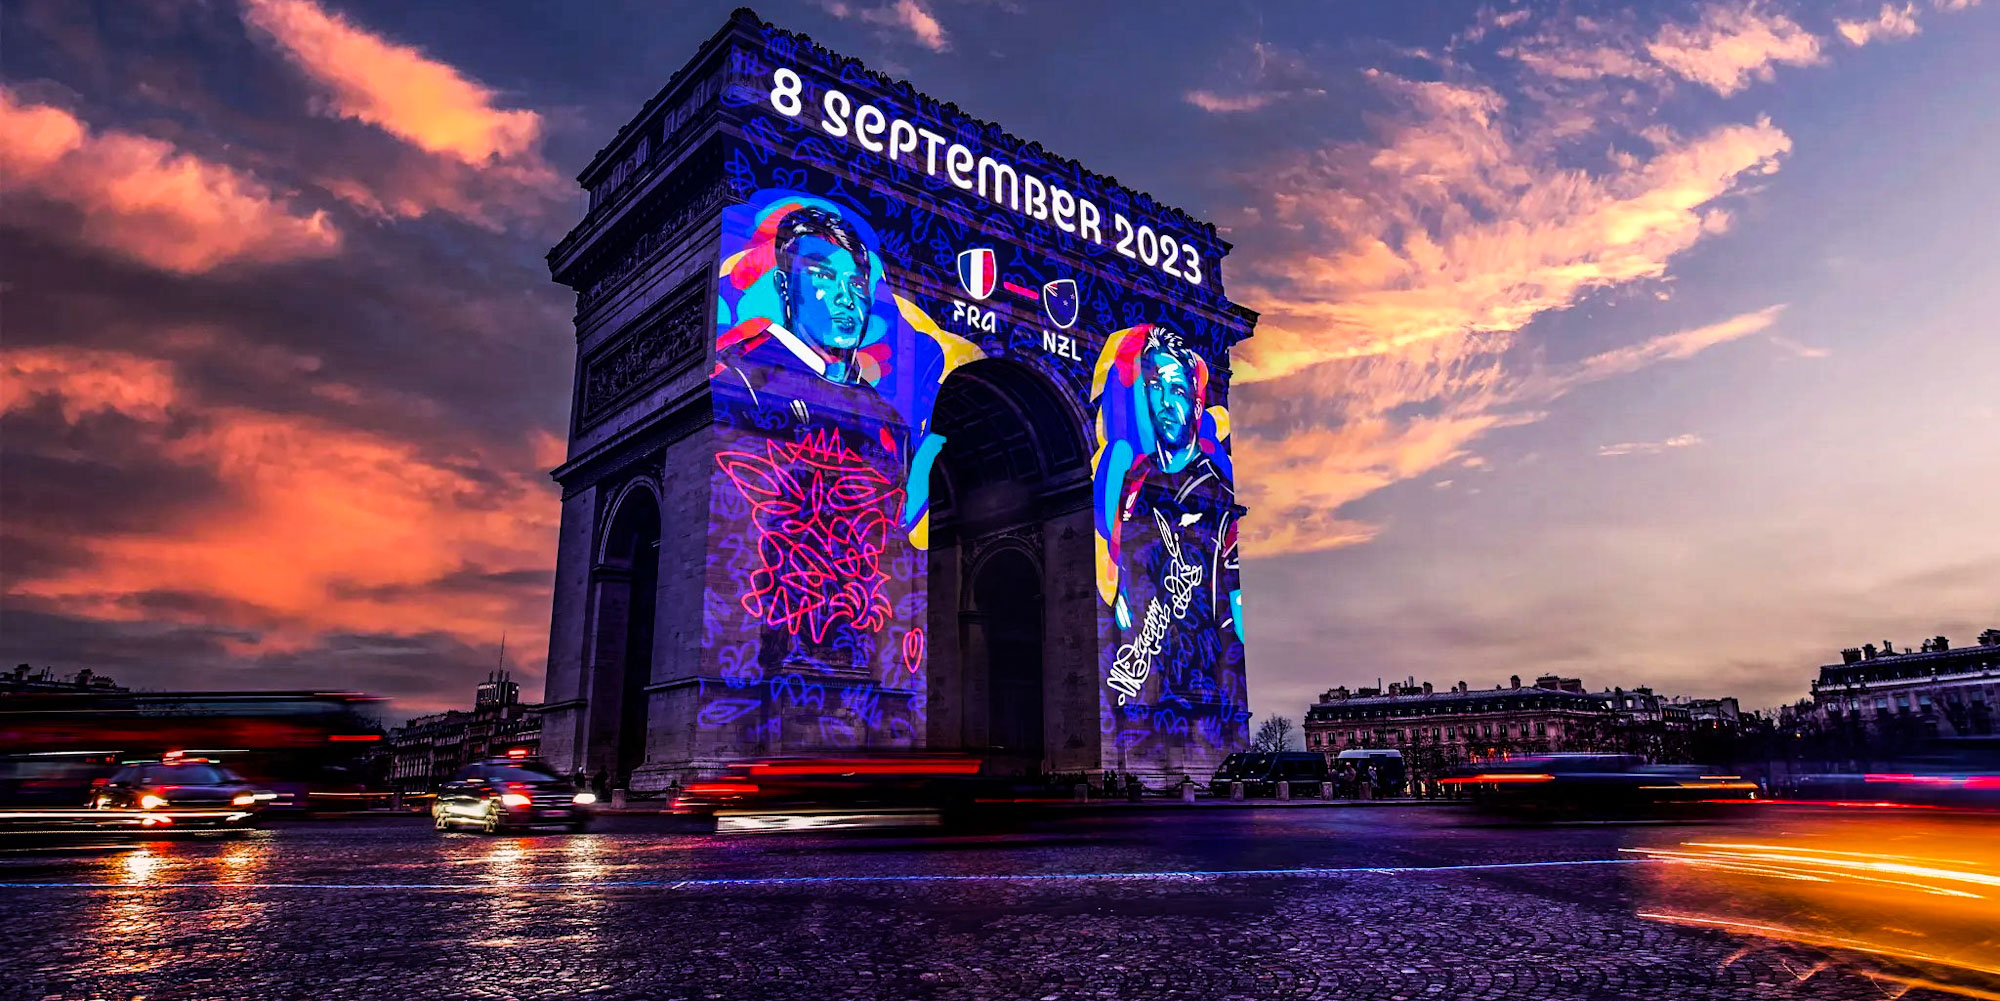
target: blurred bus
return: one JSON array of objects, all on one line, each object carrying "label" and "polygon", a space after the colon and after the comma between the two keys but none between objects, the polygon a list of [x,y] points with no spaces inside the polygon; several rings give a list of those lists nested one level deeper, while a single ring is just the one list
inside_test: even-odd
[{"label": "blurred bus", "polygon": [[385,740],[381,727],[362,714],[378,700],[355,692],[123,692],[0,694],[0,805],[74,807],[88,803],[93,789],[123,762],[183,754],[219,761],[259,786],[280,794],[273,809],[352,809],[387,795],[372,792],[367,781],[370,754]]}]

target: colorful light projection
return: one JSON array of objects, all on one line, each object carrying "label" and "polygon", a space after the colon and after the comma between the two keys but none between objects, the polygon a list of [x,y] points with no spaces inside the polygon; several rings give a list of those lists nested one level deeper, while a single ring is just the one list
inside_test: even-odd
[{"label": "colorful light projection", "polygon": [[[772,108],[772,70],[744,54],[738,79],[767,81],[760,92],[742,84],[726,91],[748,122],[725,150],[724,177],[743,202],[724,210],[717,291],[717,336],[710,385],[721,443],[713,470],[703,643],[716,667],[700,680],[698,726],[723,735],[726,754],[925,744],[927,589],[931,468],[946,443],[930,426],[937,395],[957,368],[984,358],[1009,358],[1032,368],[1096,419],[1078,438],[1091,442],[1100,718],[1105,766],[1199,774],[1244,743],[1247,718],[1226,384],[1203,353],[1231,343],[1221,324],[1175,297],[1220,303],[1219,281],[1161,283],[1158,269],[1116,259],[1111,241],[1090,241],[1031,215],[983,213],[956,185],[890,158],[847,156],[811,112],[829,85],[786,69],[784,107]],[[1078,171],[1065,181],[1123,219],[1130,203]],[[1024,170],[1039,154],[1017,148]],[[1091,269],[1061,257],[1096,257]]]}]

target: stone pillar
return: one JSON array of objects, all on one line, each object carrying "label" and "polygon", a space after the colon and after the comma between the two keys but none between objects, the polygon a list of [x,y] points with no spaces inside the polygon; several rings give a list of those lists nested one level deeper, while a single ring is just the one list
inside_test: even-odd
[{"label": "stone pillar", "polygon": [[1281,779],[1276,782],[1276,798],[1281,801],[1288,801],[1291,799],[1292,785],[1289,780]]},{"label": "stone pillar", "polygon": [[1331,801],[1334,797],[1334,783],[1330,781],[1324,781],[1319,784],[1319,795],[1321,799]]},{"label": "stone pillar", "polygon": [[1230,799],[1233,801],[1241,801],[1245,799],[1245,790],[1244,783],[1240,781],[1232,781],[1230,784]]}]

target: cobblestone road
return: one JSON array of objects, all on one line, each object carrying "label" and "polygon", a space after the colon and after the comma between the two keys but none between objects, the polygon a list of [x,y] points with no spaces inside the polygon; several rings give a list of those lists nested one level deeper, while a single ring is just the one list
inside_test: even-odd
[{"label": "cobblestone road", "polygon": [[1883,999],[1907,990],[1833,957],[1643,918],[1652,869],[1620,848],[1676,843],[1688,828],[1595,826],[1534,828],[1482,825],[1450,809],[1381,808],[1168,812],[1074,818],[1008,834],[938,838],[772,835],[718,839],[648,818],[607,818],[593,834],[493,838],[435,832],[412,820],[289,824],[233,841],[168,841],[96,851],[11,848],[0,859],[0,998],[75,999],[651,998],[920,998],[924,999],[1223,998],[1654,998]]}]

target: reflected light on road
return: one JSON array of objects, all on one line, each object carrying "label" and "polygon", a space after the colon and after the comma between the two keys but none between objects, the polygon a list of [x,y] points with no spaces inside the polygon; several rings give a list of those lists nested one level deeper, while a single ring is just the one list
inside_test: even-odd
[{"label": "reflected light on road", "polygon": [[1626,850],[1658,861],[1652,902],[1640,911],[1642,917],[1676,924],[1724,929],[1767,944],[1820,951],[1881,981],[2000,1001],[2000,828],[1991,817],[1869,814],[1816,820],[1745,839],[1691,841],[1668,847],[1631,848]]}]

